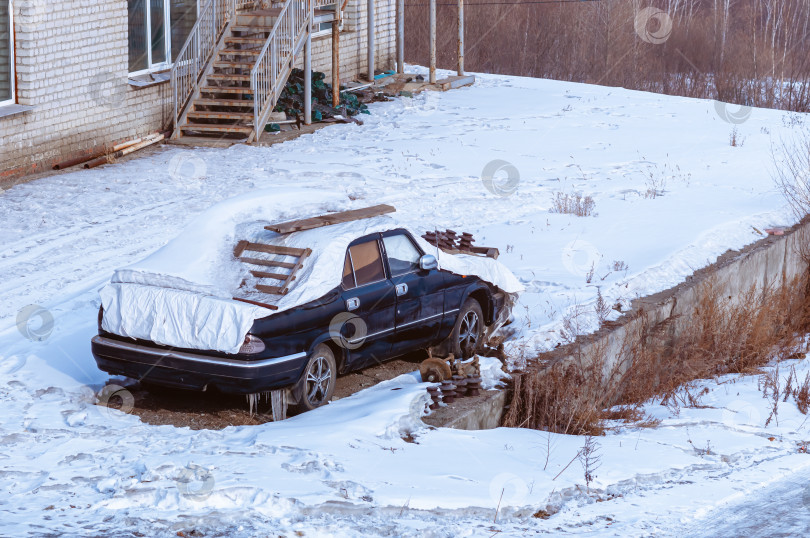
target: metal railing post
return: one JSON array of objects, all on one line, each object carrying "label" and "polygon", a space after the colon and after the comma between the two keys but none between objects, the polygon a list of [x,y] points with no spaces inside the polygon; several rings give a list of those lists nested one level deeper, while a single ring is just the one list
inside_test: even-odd
[{"label": "metal railing post", "polygon": [[460,77],[464,75],[464,0],[458,0],[458,62],[457,73]]},{"label": "metal railing post", "polygon": [[404,11],[405,9],[404,0],[398,0],[396,32],[397,58],[397,73],[404,74]]},{"label": "metal railing post", "polygon": [[436,47],[437,31],[436,24],[437,26],[436,15],[436,0],[430,0],[429,5],[429,16],[430,52],[429,82],[432,84],[436,83]]},{"label": "metal railing post", "polygon": [[367,35],[368,45],[368,56],[367,60],[368,68],[368,80],[373,83],[375,79],[375,24],[374,20],[375,16],[374,9],[374,0],[367,0],[367,21],[368,31]]},{"label": "metal railing post", "polygon": [[304,72],[304,106],[305,124],[309,126],[312,122],[312,104],[311,89],[312,83],[311,60],[311,45],[312,23],[312,14],[310,9],[310,16],[307,25],[307,33],[305,47]]}]

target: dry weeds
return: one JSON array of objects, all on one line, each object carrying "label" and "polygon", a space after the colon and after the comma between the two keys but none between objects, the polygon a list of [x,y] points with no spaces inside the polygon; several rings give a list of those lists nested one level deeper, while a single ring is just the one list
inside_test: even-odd
[{"label": "dry weeds", "polygon": [[[808,299],[807,276],[777,287],[752,288],[733,298],[712,278],[699,287],[697,306],[686,316],[656,321],[643,312],[628,322],[618,359],[610,361],[604,344],[584,344],[582,337],[572,341],[571,359],[516,376],[512,403],[504,420],[505,426],[523,426],[562,433],[592,435],[604,433],[606,420],[638,421],[644,425],[655,425],[639,410],[642,403],[654,398],[676,411],[681,407],[699,407],[706,390],[697,390],[692,381],[728,374],[749,374],[761,372],[761,367],[773,359],[793,358],[810,326],[810,303]],[[802,385],[793,391],[797,404],[807,409],[810,404],[810,375]],[[778,400],[782,392],[776,381],[771,380],[768,390],[771,399]],[[569,341],[579,325],[575,319],[567,319],[567,334]],[[778,409],[774,408],[772,418],[777,420]]]}]

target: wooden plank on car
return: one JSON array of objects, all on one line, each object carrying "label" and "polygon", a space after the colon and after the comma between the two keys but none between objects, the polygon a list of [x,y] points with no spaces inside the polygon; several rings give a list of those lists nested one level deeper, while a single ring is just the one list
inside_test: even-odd
[{"label": "wooden plank on car", "polygon": [[[252,275],[257,278],[270,278],[283,281],[286,281],[290,275],[286,274],[272,273],[260,271],[251,271]],[[294,280],[294,276],[293,278],[290,280]]]},{"label": "wooden plank on car", "polygon": [[381,204],[361,209],[353,210],[332,213],[310,218],[291,221],[283,223],[267,225],[265,229],[271,230],[280,234],[285,234],[312,229],[335,224],[370,218],[394,212],[396,211],[395,207],[385,204]]},{"label": "wooden plank on car", "polygon": [[296,248],[256,243],[249,243],[245,248],[246,251],[259,252],[288,256],[297,257],[304,255],[305,249]]},{"label": "wooden plank on car", "polygon": [[276,286],[269,286],[258,284],[255,286],[258,291],[264,293],[276,295],[282,295],[286,294],[287,290],[285,288]]},{"label": "wooden plank on car", "polygon": [[269,304],[251,300],[243,298],[237,297],[233,297],[234,300],[270,309],[271,310],[278,310],[277,306]]}]

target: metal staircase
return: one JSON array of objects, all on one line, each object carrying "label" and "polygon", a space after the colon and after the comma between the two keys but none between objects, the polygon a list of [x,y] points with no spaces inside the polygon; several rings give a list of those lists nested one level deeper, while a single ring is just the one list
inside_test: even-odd
[{"label": "metal staircase", "polygon": [[171,75],[174,98],[174,138],[190,135],[241,140],[251,142],[258,138],[279,98],[299,54],[311,36],[314,10],[335,0],[290,0],[267,6],[260,0],[210,0],[201,11],[188,39],[175,60]]}]

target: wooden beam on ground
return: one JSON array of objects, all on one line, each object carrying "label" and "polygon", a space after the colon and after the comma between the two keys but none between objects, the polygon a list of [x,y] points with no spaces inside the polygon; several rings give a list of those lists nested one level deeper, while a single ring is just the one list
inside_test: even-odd
[{"label": "wooden beam on ground", "polygon": [[386,204],[382,204],[366,208],[333,213],[305,219],[291,221],[283,223],[267,225],[265,229],[271,230],[280,234],[285,234],[312,229],[335,224],[370,218],[394,212],[397,210],[394,207]]}]

